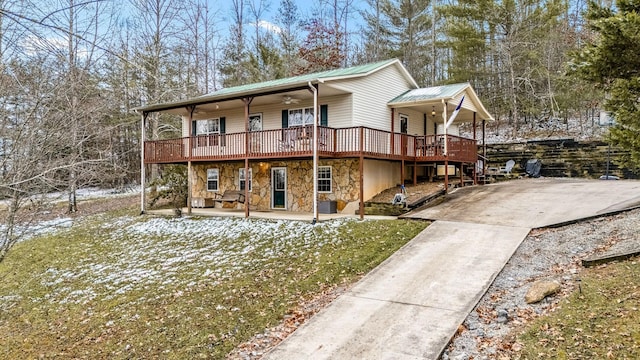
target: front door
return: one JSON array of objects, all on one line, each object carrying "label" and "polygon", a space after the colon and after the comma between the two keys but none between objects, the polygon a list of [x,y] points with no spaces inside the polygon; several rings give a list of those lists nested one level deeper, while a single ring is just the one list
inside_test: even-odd
[{"label": "front door", "polygon": [[271,196],[272,202],[272,208],[277,209],[286,209],[286,190],[287,186],[286,175],[286,168],[282,167],[275,167],[271,169],[271,184],[272,192]]},{"label": "front door", "polygon": [[407,149],[408,145],[407,136],[405,136],[408,132],[408,116],[403,114],[399,114],[400,120],[400,132],[403,134],[402,139],[402,154],[405,155],[407,154]]},{"label": "front door", "polygon": [[407,134],[408,132],[408,116],[403,114],[401,114],[399,115],[400,119],[400,132],[403,134]]}]

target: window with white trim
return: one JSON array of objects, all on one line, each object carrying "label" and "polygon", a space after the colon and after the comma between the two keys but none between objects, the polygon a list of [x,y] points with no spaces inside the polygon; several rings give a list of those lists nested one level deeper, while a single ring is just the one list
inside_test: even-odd
[{"label": "window with white trim", "polygon": [[318,166],[318,192],[323,193],[332,193],[332,166]]},{"label": "window with white trim", "polygon": [[289,109],[288,114],[288,127],[300,126],[313,125],[314,114],[313,107],[308,107],[310,108]]},{"label": "window with white trim", "polygon": [[216,146],[219,144],[220,126],[220,118],[213,118],[215,119],[195,120],[195,135],[198,136],[197,141],[197,146]]},{"label": "window with white trim", "polygon": [[[240,190],[245,190],[245,185],[246,181],[245,174],[245,168],[240,168],[239,171],[239,186]],[[248,179],[249,183],[249,187],[248,189],[250,193],[252,190],[252,170],[253,169],[249,168],[249,175]]]},{"label": "window with white trim", "polygon": [[207,191],[219,191],[219,169],[217,168],[213,168],[211,169],[207,169]]},{"label": "window with white trim", "polygon": [[196,124],[195,135],[203,135],[220,134],[220,118],[213,118],[215,119],[196,120]]}]

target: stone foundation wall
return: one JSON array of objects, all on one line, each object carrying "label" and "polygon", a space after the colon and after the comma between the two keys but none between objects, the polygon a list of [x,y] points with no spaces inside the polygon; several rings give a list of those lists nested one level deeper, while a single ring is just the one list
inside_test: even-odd
[{"label": "stone foundation wall", "polygon": [[319,166],[332,166],[332,170],[333,186],[332,193],[319,193],[319,201],[329,200],[337,202],[337,209],[339,213],[350,203],[355,202],[359,202],[360,189],[359,182],[359,160],[355,159],[346,159],[342,160],[323,160],[319,161]]},{"label": "stone foundation wall", "polygon": [[[250,194],[251,210],[271,210],[271,167],[285,167],[287,171],[287,211],[312,212],[313,180],[312,170],[313,164],[311,160],[288,160],[289,161],[253,162],[249,164],[253,175],[252,190]],[[330,200],[337,202],[337,208],[340,212],[350,203],[359,201],[359,168],[358,159],[341,159],[337,160],[319,160],[319,166],[332,166],[332,193],[319,193],[319,201]],[[239,169],[244,167],[244,161],[235,162],[197,164],[193,166],[192,197],[214,198],[216,193],[206,190],[206,173],[208,168],[219,168],[219,189],[217,193],[222,194],[226,190],[239,190]],[[234,206],[242,207],[241,203]]]}]

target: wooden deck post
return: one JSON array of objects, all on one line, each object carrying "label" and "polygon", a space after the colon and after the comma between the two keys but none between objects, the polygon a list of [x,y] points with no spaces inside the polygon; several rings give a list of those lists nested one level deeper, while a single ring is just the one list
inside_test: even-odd
[{"label": "wooden deck post", "polygon": [[245,177],[245,202],[244,206],[245,210],[245,218],[248,218],[250,214],[249,209],[251,203],[249,193],[249,107],[254,97],[246,97],[248,98],[243,98],[245,114],[245,169],[244,173]]},{"label": "wooden deck post", "polygon": [[318,200],[318,165],[319,161],[318,154],[318,124],[319,116],[318,97],[319,85],[313,85],[310,80],[308,83],[309,89],[313,94],[313,146],[312,148],[313,152],[312,156],[313,158],[312,162],[313,166],[313,177],[312,175],[313,187],[312,202],[313,218],[312,223],[315,224],[319,221]]},{"label": "wooden deck post", "polygon": [[359,131],[359,157],[360,155],[359,162],[359,187],[360,185],[359,194],[360,201],[359,204],[359,211],[360,219],[363,220],[364,218],[364,158],[364,128],[360,126]]},{"label": "wooden deck post", "polygon": [[448,185],[449,181],[448,176],[448,165],[449,165],[448,161],[448,157],[449,156],[445,155],[444,172],[444,181],[445,193],[448,193]]},{"label": "wooden deck post", "polygon": [[[477,150],[477,138],[476,133],[477,129],[476,116],[476,112],[474,112],[473,115],[473,139],[475,146],[476,152]],[[477,159],[476,162],[473,166],[473,184],[476,185],[478,184],[477,177]]]},{"label": "wooden deck post", "polygon": [[483,180],[484,178],[483,183],[486,184],[486,172],[487,166],[486,161],[487,163],[486,152],[485,134],[486,128],[486,121],[484,118],[482,121],[482,134],[483,154],[483,176],[484,174]]},{"label": "wooden deck post", "polygon": [[140,174],[141,182],[141,194],[140,203],[141,209],[140,213],[141,215],[145,213],[145,206],[146,178],[145,155],[145,124],[148,116],[148,112],[143,112],[141,116],[141,150],[140,154],[141,158],[141,176]]},{"label": "wooden deck post", "polygon": [[193,131],[192,127],[193,125],[193,114],[195,110],[196,106],[187,107],[189,111],[188,126],[188,135],[189,133],[188,142],[188,153],[189,155],[187,165],[187,182],[188,180],[187,189],[187,214],[190,215],[192,214],[192,203],[193,193],[192,195],[193,187],[193,172],[191,157],[192,159],[192,137]]}]

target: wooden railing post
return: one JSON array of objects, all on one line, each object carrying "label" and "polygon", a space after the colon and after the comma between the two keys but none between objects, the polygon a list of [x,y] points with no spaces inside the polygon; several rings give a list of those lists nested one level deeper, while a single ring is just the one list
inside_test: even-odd
[{"label": "wooden railing post", "polygon": [[360,156],[359,157],[359,187],[360,185],[359,194],[359,211],[360,219],[363,220],[364,218],[364,173],[363,175],[364,169],[364,128],[360,126],[359,131],[359,142],[360,140],[359,147],[360,151],[359,152]]}]

